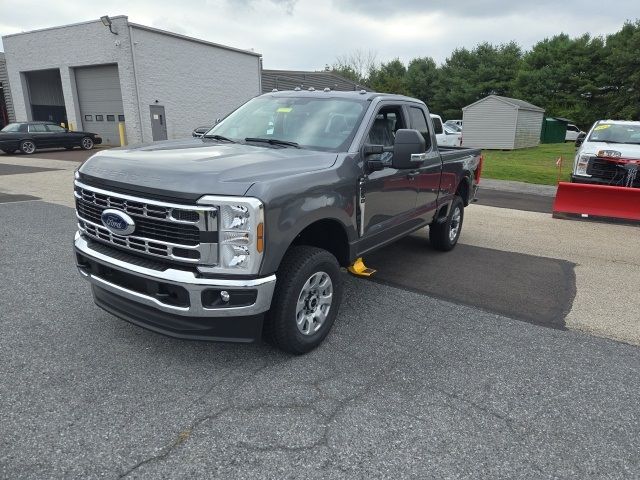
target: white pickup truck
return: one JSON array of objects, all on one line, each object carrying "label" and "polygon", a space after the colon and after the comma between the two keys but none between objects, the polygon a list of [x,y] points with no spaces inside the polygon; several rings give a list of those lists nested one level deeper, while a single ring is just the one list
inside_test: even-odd
[{"label": "white pickup truck", "polygon": [[594,124],[577,151],[571,181],[575,183],[585,183],[633,187],[640,188],[640,179],[635,176],[640,165],[640,121],[601,120]]}]

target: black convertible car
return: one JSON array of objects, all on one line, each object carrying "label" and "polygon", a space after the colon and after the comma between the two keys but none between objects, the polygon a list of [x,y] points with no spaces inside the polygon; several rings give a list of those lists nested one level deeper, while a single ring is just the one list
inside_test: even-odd
[{"label": "black convertible car", "polygon": [[39,148],[48,148],[63,147],[68,149],[72,149],[77,146],[87,150],[93,149],[94,145],[102,143],[102,138],[93,133],[75,131],[71,131],[51,122],[22,122],[7,124],[0,132],[0,149],[6,153],[11,154],[18,150],[26,154],[32,154]]}]

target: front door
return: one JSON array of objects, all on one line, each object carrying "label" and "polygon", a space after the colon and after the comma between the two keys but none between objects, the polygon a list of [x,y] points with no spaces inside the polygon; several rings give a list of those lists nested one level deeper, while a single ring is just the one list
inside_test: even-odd
[{"label": "front door", "polygon": [[[391,163],[393,155],[390,150],[379,155],[371,155],[369,159],[383,161],[384,169],[366,175],[362,186],[364,198],[364,211],[362,216],[363,226],[363,250],[368,248],[369,244],[374,245],[388,237],[393,237],[411,229],[411,224],[414,220],[418,192],[415,171],[393,168]],[[407,128],[408,123],[406,120],[403,107],[399,104],[384,104],[379,108],[365,141],[370,144],[377,145],[383,145],[391,150],[394,144],[395,132],[399,129]]]},{"label": "front door", "polygon": [[164,106],[155,105],[151,105],[150,108],[152,135],[153,141],[167,140],[167,135],[166,120]]}]

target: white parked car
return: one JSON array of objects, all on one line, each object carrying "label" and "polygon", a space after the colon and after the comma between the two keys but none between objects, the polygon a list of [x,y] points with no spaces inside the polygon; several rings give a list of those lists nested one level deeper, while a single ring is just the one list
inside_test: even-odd
[{"label": "white parked car", "polygon": [[575,142],[575,141],[580,133],[584,133],[575,125],[573,124],[569,124],[568,123],[566,132],[565,141],[568,141]]},{"label": "white parked car", "polygon": [[435,114],[431,114],[431,118],[434,126],[434,132],[436,136],[437,144],[440,146],[460,146],[461,140],[461,134],[460,136],[449,134],[445,131],[445,128],[443,124],[442,119],[439,115]]}]

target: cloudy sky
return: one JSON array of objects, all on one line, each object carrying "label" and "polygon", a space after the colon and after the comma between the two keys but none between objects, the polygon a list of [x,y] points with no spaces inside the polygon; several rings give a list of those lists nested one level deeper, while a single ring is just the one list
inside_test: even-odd
[{"label": "cloudy sky", "polygon": [[431,56],[438,62],[443,62],[455,47],[471,47],[481,42],[501,43],[514,40],[526,48],[543,38],[562,32],[576,36],[586,32],[597,36],[617,31],[626,20],[635,20],[640,17],[639,0],[617,0],[613,3],[591,0],[532,0],[527,1],[513,0],[402,0],[203,0],[199,1],[137,0],[86,0],[82,1],[0,0],[0,35],[95,19],[103,15],[127,15],[131,21],[235,47],[255,50],[263,55],[265,68],[300,69],[321,69],[339,56],[358,50],[375,52],[379,62],[398,57],[404,61],[419,56]]}]

